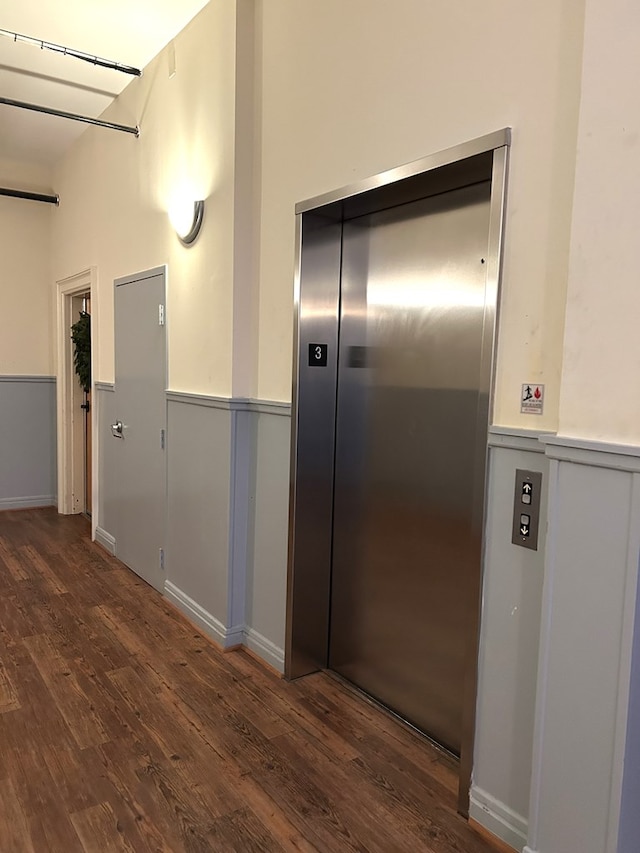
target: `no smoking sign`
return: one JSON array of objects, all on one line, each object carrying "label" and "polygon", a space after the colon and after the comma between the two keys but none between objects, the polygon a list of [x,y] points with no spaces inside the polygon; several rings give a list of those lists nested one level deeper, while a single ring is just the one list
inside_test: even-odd
[{"label": "no smoking sign", "polygon": [[521,396],[521,413],[526,414],[531,414],[542,415],[544,402],[544,385],[532,383],[526,383],[522,385]]}]

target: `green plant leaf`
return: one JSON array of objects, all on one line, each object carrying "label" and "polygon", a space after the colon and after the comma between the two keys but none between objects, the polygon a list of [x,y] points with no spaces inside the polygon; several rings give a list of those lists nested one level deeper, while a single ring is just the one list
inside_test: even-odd
[{"label": "green plant leaf", "polygon": [[77,322],[71,326],[71,335],[74,347],[74,359],[75,371],[77,375],[81,386],[86,393],[91,389],[91,326],[90,315],[86,312],[81,312],[80,317]]}]

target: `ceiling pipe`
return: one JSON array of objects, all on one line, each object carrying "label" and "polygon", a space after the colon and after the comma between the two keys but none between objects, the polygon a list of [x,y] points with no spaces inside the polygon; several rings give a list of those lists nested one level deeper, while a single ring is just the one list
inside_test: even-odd
[{"label": "ceiling pipe", "polygon": [[59,205],[59,194],[52,195],[27,191],[13,189],[11,188],[0,187],[0,196],[4,196],[53,204],[57,206]]},{"label": "ceiling pipe", "polygon": [[15,100],[3,97],[0,97],[0,104],[6,105],[59,117],[77,121],[97,126],[132,134],[137,138],[140,134],[139,127],[127,126],[105,121],[98,119],[56,109]]},{"label": "ceiling pipe", "polygon": [[6,30],[0,28],[0,35],[9,38],[15,42],[19,41],[37,47],[75,58],[100,67],[121,72],[130,75],[139,77],[143,74],[140,69],[69,48],[47,41]]}]

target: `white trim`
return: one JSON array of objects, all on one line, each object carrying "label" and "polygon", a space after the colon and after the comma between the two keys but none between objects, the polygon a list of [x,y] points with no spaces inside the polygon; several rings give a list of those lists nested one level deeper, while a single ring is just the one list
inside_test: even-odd
[{"label": "white trim", "polygon": [[552,436],[555,434],[541,431],[493,426],[489,428],[488,441],[489,447],[499,447],[543,454],[545,453],[545,446],[540,442],[544,441],[546,436]]},{"label": "white trim", "polygon": [[247,626],[245,629],[245,645],[276,669],[282,674],[284,671],[284,650],[253,629]]},{"label": "white trim", "polygon": [[640,472],[640,446],[626,445],[573,438],[559,435],[543,435],[539,438],[545,448],[546,455],[551,459],[596,467],[603,467],[621,471]]},{"label": "white trim", "polygon": [[194,405],[231,411],[248,411],[254,413],[262,413],[288,417],[291,417],[291,404],[286,402],[237,397],[225,397],[196,393],[168,390],[166,394],[168,402],[179,403],[189,405]]},{"label": "white trim", "polygon": [[255,399],[250,399],[249,404],[250,410],[255,413],[270,414],[278,416],[291,417],[291,412],[292,408],[290,403],[275,401]]},{"label": "white trim", "polygon": [[43,495],[36,496],[0,498],[0,511],[5,510],[46,507],[57,505],[57,500],[55,495]]},{"label": "white trim", "polygon": [[168,390],[165,395],[168,402],[206,407],[227,410],[231,408],[231,402],[230,398]]},{"label": "white trim", "polygon": [[116,540],[112,535],[102,528],[96,525],[95,535],[94,539],[99,544],[114,557],[116,554]]},{"label": "white trim", "polygon": [[224,648],[234,644],[228,641],[228,632],[223,624],[194,600],[167,579],[164,589],[165,596],[203,630]]},{"label": "white trim", "polygon": [[221,622],[190,597],[167,579],[165,583],[164,594],[176,607],[226,650],[243,644],[280,672],[284,672],[284,650],[253,629],[247,626],[236,625],[227,629]]},{"label": "white trim", "polygon": [[104,392],[111,393],[115,392],[115,383],[111,382],[97,381],[94,384],[95,391],[100,392]]},{"label": "white trim", "polygon": [[533,848],[532,848],[527,845],[527,846],[524,847],[522,853],[538,853],[538,851]]},{"label": "white trim", "polygon": [[517,851],[521,851],[526,843],[528,826],[526,819],[495,798],[484,790],[473,785],[471,789],[469,815],[474,820],[485,828],[495,836],[511,846]]},{"label": "white trim", "polygon": [[[89,292],[92,306],[91,341],[92,401],[95,402],[93,377],[97,374],[98,330],[97,267],[93,266],[74,275],[57,281],[57,316],[56,321],[57,375],[57,447],[58,505],[60,514],[69,514],[73,512],[73,491],[77,473],[73,469],[73,443],[72,390],[68,379],[73,376],[72,350],[68,333],[71,323],[71,306],[73,296]],[[98,524],[99,470],[99,434],[96,416],[96,405],[91,405],[92,447],[92,538],[95,539]]]},{"label": "white trim", "polygon": [[0,375],[0,382],[19,383],[56,383],[56,376],[42,375]]}]

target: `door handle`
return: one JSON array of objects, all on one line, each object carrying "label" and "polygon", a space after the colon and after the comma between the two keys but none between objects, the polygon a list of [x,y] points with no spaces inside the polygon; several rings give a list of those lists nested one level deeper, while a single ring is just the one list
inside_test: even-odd
[{"label": "door handle", "polygon": [[112,436],[117,438],[124,439],[123,430],[123,423],[120,421],[118,421],[112,424],[111,423],[111,428]]}]

